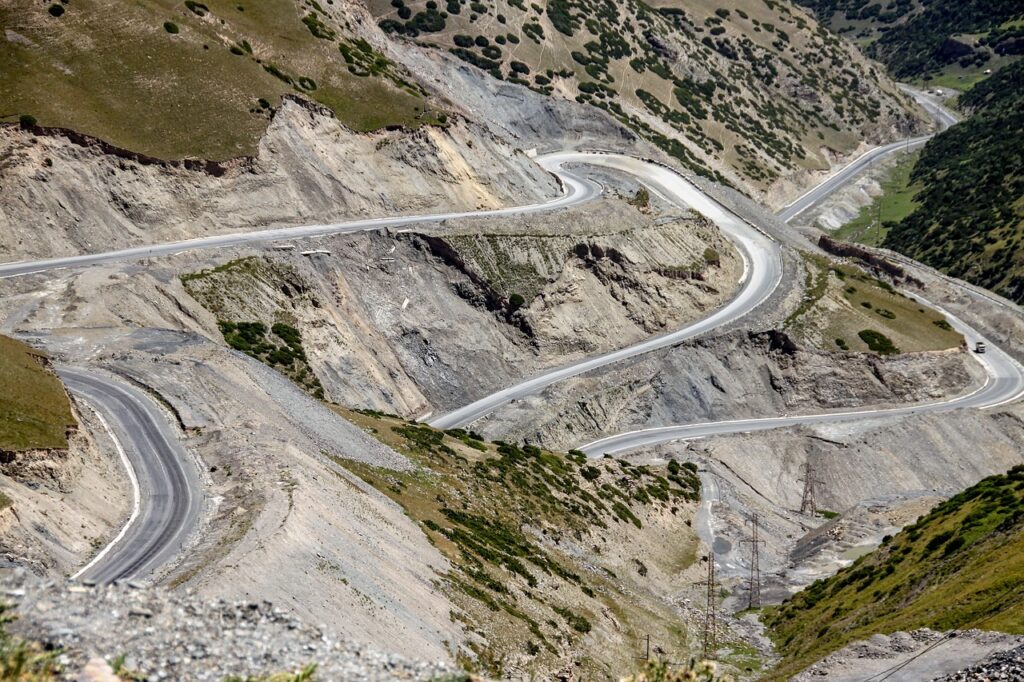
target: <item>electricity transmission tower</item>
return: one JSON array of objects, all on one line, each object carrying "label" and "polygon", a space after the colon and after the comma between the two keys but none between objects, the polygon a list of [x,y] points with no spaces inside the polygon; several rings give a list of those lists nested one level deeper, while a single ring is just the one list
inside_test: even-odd
[{"label": "electricity transmission tower", "polygon": [[753,514],[751,519],[752,531],[752,538],[740,541],[751,544],[751,556],[749,586],[749,595],[748,608],[755,608],[760,607],[761,603],[760,584],[761,584],[759,563],[759,545],[765,542],[759,538],[759,533],[758,518],[757,514]]},{"label": "electricity transmission tower", "polygon": [[816,476],[816,472],[812,463],[808,460],[804,466],[805,470],[803,479],[804,487],[800,511],[801,513],[813,515],[817,513],[816,493],[818,485],[822,483]]},{"label": "electricity transmission tower", "polygon": [[706,610],[703,637],[703,649],[702,658],[707,659],[717,650],[716,639],[717,626],[716,607],[716,584],[714,551],[710,551],[707,558],[708,564],[707,579],[697,584],[707,584],[707,593]]}]

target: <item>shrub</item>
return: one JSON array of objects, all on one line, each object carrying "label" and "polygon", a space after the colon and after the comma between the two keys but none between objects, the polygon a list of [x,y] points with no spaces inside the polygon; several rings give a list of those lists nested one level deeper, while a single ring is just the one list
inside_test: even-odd
[{"label": "shrub", "polygon": [[945,318],[940,320],[934,320],[933,323],[936,326],[945,331],[953,331],[952,327]]},{"label": "shrub", "polygon": [[525,300],[523,296],[517,293],[513,293],[509,298],[509,308],[510,312],[514,312],[520,308],[525,304]]},{"label": "shrub", "polygon": [[485,47],[489,45],[489,41],[486,37],[482,35],[478,35],[475,39],[475,44],[479,47]]},{"label": "shrub", "polygon": [[163,25],[166,32],[170,34],[179,34],[179,27],[174,23],[169,21],[165,21]]},{"label": "shrub", "polygon": [[28,129],[32,128],[37,125],[37,121],[35,117],[29,114],[24,114],[19,117],[19,124],[22,129]]},{"label": "shrub", "polygon": [[871,351],[879,353],[881,355],[889,355],[901,353],[900,351],[887,336],[875,330],[866,329],[858,332],[858,335]]},{"label": "shrub", "polygon": [[195,0],[185,0],[185,6],[192,12],[198,16],[203,17],[210,9],[204,4],[200,2],[196,2]]},{"label": "shrub", "polygon": [[720,254],[714,249],[709,247],[704,250],[703,257],[705,261],[708,265],[719,266],[720,264]]},{"label": "shrub", "polygon": [[65,9],[62,5],[58,4],[53,4],[49,6],[48,11],[50,15],[56,18],[61,17],[65,13]]},{"label": "shrub", "polygon": [[600,477],[602,471],[598,468],[593,466],[587,466],[579,470],[583,478],[589,481],[593,481]]},{"label": "shrub", "polygon": [[472,47],[474,43],[473,37],[467,35],[461,34],[457,34],[453,36],[453,43],[459,47],[466,48]]}]

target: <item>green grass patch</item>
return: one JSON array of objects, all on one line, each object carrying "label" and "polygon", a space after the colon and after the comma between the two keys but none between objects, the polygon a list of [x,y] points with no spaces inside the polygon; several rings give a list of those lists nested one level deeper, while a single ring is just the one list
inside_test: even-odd
[{"label": "green grass patch", "polygon": [[[807,271],[805,296],[795,311],[787,318],[786,329],[794,338],[805,343],[817,342],[825,350],[881,352],[886,354],[957,348],[964,339],[937,310],[925,307],[898,292],[891,284],[877,278],[850,264],[832,262],[818,255],[804,254]],[[888,345],[876,334],[889,340]]]},{"label": "green grass patch", "polygon": [[896,164],[891,167],[881,183],[882,194],[874,199],[871,205],[863,207],[855,218],[837,230],[833,236],[840,239],[877,246],[883,242],[890,228],[887,223],[899,222],[914,211],[918,205],[914,198],[921,187],[912,180],[911,174],[919,156],[918,152],[902,155]]},{"label": "green grass patch", "polygon": [[[316,83],[316,100],[333,110],[343,124],[363,132],[389,126],[417,127],[438,118],[423,116],[429,101],[403,77],[400,67],[369,58],[376,67],[364,75],[351,74],[335,39],[344,29],[319,11],[300,17],[292,0],[261,0],[238,11],[236,2],[214,0],[186,5],[177,0],[155,0],[143,3],[105,3],[98,0],[77,0],[58,21],[44,15],[47,6],[25,0],[0,5],[0,24],[32,42],[0,41],[0,101],[5,102],[3,117],[16,118],[19,113],[32,113],[41,125],[66,127],[101,138],[115,145],[160,158],[198,157],[217,160],[253,154],[267,125],[267,110],[252,106],[260,97],[277,106],[283,95],[314,92],[302,84]],[[290,82],[263,68],[272,63],[279,73],[292,75]]]},{"label": "green grass patch", "polygon": [[48,369],[46,355],[23,342],[0,335],[0,451],[19,451],[40,448],[67,448],[67,430],[76,426],[68,397],[58,377]]}]

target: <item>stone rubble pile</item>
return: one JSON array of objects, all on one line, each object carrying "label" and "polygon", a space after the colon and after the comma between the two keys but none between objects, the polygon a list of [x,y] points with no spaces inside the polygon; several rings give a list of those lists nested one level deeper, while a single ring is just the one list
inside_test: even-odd
[{"label": "stone rubble pile", "polygon": [[302,623],[284,610],[266,602],[205,601],[187,593],[154,588],[125,586],[91,587],[69,583],[41,582],[20,571],[11,571],[0,577],[0,597],[16,620],[7,625],[8,632],[58,652],[56,658],[63,680],[114,680],[103,661],[113,664],[123,679],[219,681],[229,677],[246,677],[298,672],[315,663],[315,680],[356,680],[360,681],[462,679],[466,676],[449,663],[441,661],[413,661],[379,652]]}]

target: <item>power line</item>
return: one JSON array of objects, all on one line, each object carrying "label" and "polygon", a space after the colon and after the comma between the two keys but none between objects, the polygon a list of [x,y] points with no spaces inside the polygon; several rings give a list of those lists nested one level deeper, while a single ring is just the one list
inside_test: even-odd
[{"label": "power line", "polygon": [[752,528],[752,535],[750,539],[741,540],[742,543],[751,543],[751,560],[750,567],[748,608],[758,608],[761,604],[760,583],[761,583],[759,563],[759,545],[765,542],[759,538],[758,514],[754,513],[750,521]]},{"label": "power line", "polygon": [[[863,680],[862,682],[883,682],[899,671],[905,668],[917,659],[951,639],[954,639],[957,635],[956,630],[948,633],[943,637],[929,645],[906,660]],[[964,630],[978,626],[1001,615],[1006,609],[1003,610],[960,626],[959,629]],[[1015,606],[1024,601],[1024,597],[1015,601],[1011,606]]]},{"label": "power line", "polygon": [[803,479],[798,479],[804,481],[804,486],[801,504],[800,512],[806,514],[815,515],[818,511],[816,498],[817,486],[824,482],[816,478],[816,471],[814,466],[808,458],[804,465],[805,474]]},{"label": "power line", "polygon": [[706,659],[717,650],[716,639],[717,625],[716,602],[716,590],[715,559],[713,549],[707,557],[708,567],[707,579],[697,584],[707,584],[707,595],[703,639],[703,658]]}]

